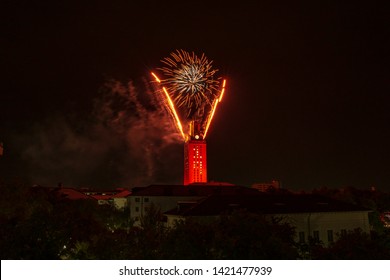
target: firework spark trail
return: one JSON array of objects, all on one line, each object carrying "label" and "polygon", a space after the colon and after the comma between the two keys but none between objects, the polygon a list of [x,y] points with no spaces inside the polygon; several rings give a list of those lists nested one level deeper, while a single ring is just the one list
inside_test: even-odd
[{"label": "firework spark trail", "polygon": [[215,100],[213,108],[207,119],[206,124],[206,125],[203,137],[206,138],[207,133],[209,129],[210,125],[215,113],[217,106],[222,100],[223,95],[225,90],[226,82],[226,80],[223,81],[222,89],[220,93],[219,98]]},{"label": "firework spark trail", "polygon": [[179,130],[185,140],[185,137],[181,123],[179,118],[176,112],[175,106],[174,105],[165,87],[163,87],[163,90],[166,95],[167,99],[169,103],[169,105],[173,113],[176,120],[177,125]]},{"label": "firework spark trail", "polygon": [[[172,115],[175,120],[175,123],[184,140],[185,140],[185,134],[184,134],[182,125],[179,117],[176,111],[175,105],[174,104],[171,99],[170,95],[165,87],[162,88],[166,98],[167,102],[163,104],[168,108],[169,113]],[[161,83],[161,81],[157,76],[157,75],[152,72],[151,74],[155,77],[155,80],[159,83]]]},{"label": "firework spark trail", "polygon": [[151,73],[157,83],[160,84],[160,89],[156,92],[164,92],[163,98],[167,107],[169,112],[175,121],[175,125],[186,141],[191,133],[191,129],[189,124],[195,122],[199,124],[201,137],[205,138],[218,105],[222,100],[225,91],[226,81],[224,79],[221,87],[220,82],[220,78],[213,78],[218,70],[212,67],[213,61],[208,60],[204,53],[199,57],[194,54],[194,52],[190,53],[182,50],[177,50],[173,52],[169,56],[160,61],[165,65],[157,69],[162,71],[162,78],[159,78],[155,73]]}]

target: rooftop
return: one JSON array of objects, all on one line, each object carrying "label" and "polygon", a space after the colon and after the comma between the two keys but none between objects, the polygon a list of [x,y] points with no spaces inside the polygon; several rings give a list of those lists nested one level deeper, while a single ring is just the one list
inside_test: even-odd
[{"label": "rooftop", "polygon": [[233,211],[235,209],[244,209],[254,213],[271,214],[325,212],[369,211],[369,210],[355,205],[346,203],[326,197],[317,195],[272,194],[259,193],[255,195],[212,195],[195,204],[190,207],[178,208],[173,209],[165,213],[169,215],[192,216],[214,216]]},{"label": "rooftop", "polygon": [[151,185],[147,187],[138,187],[132,189],[132,195],[135,196],[199,196],[222,195],[247,195],[258,194],[259,192],[258,190],[247,187],[233,185],[223,184],[215,184],[202,184],[180,185]]},{"label": "rooftop", "polygon": [[61,198],[64,198],[72,200],[87,199],[95,199],[73,188],[57,188],[55,189],[54,189]]}]

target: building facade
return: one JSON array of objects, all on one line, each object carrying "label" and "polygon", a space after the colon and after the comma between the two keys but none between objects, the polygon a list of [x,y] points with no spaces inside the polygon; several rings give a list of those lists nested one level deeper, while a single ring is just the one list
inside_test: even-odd
[{"label": "building facade", "polygon": [[213,195],[199,201],[199,203],[183,208],[178,207],[166,212],[167,222],[168,227],[174,226],[175,222],[189,218],[208,223],[214,221],[223,213],[231,213],[235,210],[240,209],[244,209],[249,212],[263,215],[269,218],[278,218],[281,222],[285,222],[291,225],[295,230],[295,241],[302,244],[314,241],[322,244],[327,247],[334,242],[341,236],[358,228],[369,235],[370,229],[368,214],[371,211],[364,208],[323,197],[311,195],[277,195],[260,193],[257,195]]},{"label": "building facade", "polygon": [[184,185],[188,185],[194,183],[207,183],[207,146],[205,140],[190,140],[184,143]]},{"label": "building facade", "polygon": [[250,188],[232,185],[225,183],[214,183],[212,184],[194,184],[185,186],[181,185],[152,185],[147,187],[135,188],[132,189],[132,193],[128,198],[129,200],[130,216],[135,226],[140,226],[140,221],[142,217],[148,214],[148,210],[153,207],[163,213],[177,208],[181,205],[193,205],[214,194],[224,194],[237,195],[245,193],[250,194],[255,194],[259,191]]},{"label": "building facade", "polygon": [[296,243],[306,244],[310,243],[310,239],[315,242],[319,242],[325,246],[329,246],[340,237],[358,228],[369,235],[370,229],[368,214],[370,212],[365,210],[357,211],[352,211],[342,210],[344,211],[324,212],[292,213],[276,214],[272,215],[274,217],[279,217],[283,220],[294,226],[296,232],[295,239]]}]

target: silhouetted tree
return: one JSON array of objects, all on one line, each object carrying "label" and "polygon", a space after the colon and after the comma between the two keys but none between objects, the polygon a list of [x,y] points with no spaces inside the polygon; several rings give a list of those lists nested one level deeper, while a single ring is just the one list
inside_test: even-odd
[{"label": "silhouetted tree", "polygon": [[390,259],[390,236],[387,234],[379,235],[373,234],[371,236],[360,229],[356,229],[348,232],[345,236],[341,236],[334,244],[327,248],[325,247],[319,247],[311,252],[312,253],[311,257],[314,259],[332,259],[339,260],[344,259],[351,260],[355,260]]},{"label": "silhouetted tree", "polygon": [[153,204],[151,204],[146,210],[144,215],[140,217],[140,227],[133,231],[134,245],[136,245],[132,248],[133,252],[132,257],[138,259],[160,259],[160,247],[162,243],[165,236],[165,228],[163,222],[163,216],[160,209]]},{"label": "silhouetted tree", "polygon": [[2,259],[48,259],[71,258],[93,258],[87,249],[92,247],[98,235],[105,235],[109,232],[105,221],[100,218],[98,205],[93,201],[84,200],[76,201],[60,198],[54,188],[31,187],[13,182],[8,184],[1,183],[0,187],[4,195],[1,200],[0,220],[2,225],[0,229],[0,252]]},{"label": "silhouetted tree", "polygon": [[164,240],[161,249],[163,259],[208,259],[213,258],[212,249],[212,244],[215,236],[213,227],[209,224],[200,223],[192,219],[186,219],[188,220],[176,222],[175,226],[167,232],[166,238]]},{"label": "silhouetted tree", "polygon": [[215,236],[213,247],[214,258],[219,259],[296,259],[298,255],[294,240],[294,229],[289,225],[280,220],[270,220],[261,215],[254,214],[241,210],[229,215],[225,215],[220,218],[214,226]]}]

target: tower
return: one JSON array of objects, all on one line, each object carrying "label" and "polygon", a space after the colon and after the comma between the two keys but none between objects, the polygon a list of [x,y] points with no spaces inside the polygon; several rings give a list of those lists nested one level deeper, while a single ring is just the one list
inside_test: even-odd
[{"label": "tower", "polygon": [[184,185],[188,185],[194,183],[207,183],[207,146],[200,129],[200,124],[195,121],[190,121],[190,133],[188,138],[184,144]]},{"label": "tower", "polygon": [[[177,50],[170,55],[162,60],[163,67],[159,68],[163,75],[161,80],[155,73],[151,73],[154,78],[156,83],[160,84],[156,92],[161,96],[162,103],[172,117],[177,130],[183,138],[184,142],[184,185],[188,185],[194,183],[207,183],[207,164],[206,143],[205,139],[214,115],[218,105],[222,100],[225,90],[226,80],[215,76],[218,69],[213,69],[212,63],[204,54],[197,56],[194,52],[190,53],[183,50]],[[183,128],[183,124],[189,126]]]}]

